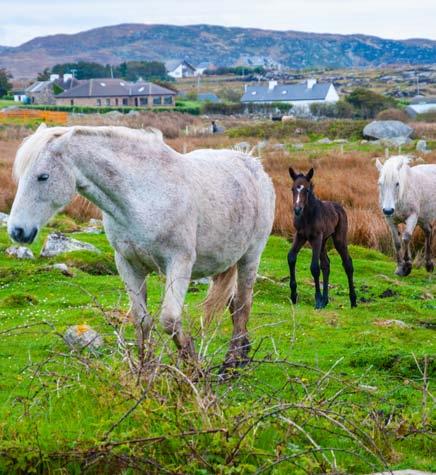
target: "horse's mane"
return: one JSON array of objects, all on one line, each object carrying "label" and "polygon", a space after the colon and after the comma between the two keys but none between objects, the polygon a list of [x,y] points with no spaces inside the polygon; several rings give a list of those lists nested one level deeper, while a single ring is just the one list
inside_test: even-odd
[{"label": "horse's mane", "polygon": [[382,173],[385,180],[386,185],[393,185],[398,179],[399,183],[399,196],[402,197],[404,193],[405,189],[405,180],[408,167],[413,159],[412,157],[403,155],[399,155],[397,156],[393,156],[384,162],[383,167]]},{"label": "horse's mane", "polygon": [[116,126],[85,126],[57,127],[47,128],[43,123],[34,134],[24,139],[17,152],[13,168],[13,177],[18,181],[28,167],[40,154],[50,142],[59,137],[69,134],[73,135],[115,137],[126,138],[137,141],[146,139],[148,141],[152,139],[163,143],[163,136],[160,130],[149,127],[145,129],[130,129],[126,127]]}]

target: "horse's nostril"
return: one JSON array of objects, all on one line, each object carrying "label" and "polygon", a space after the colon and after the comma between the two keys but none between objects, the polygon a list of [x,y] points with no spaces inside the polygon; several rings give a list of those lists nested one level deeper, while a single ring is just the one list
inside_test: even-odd
[{"label": "horse's nostril", "polygon": [[14,227],[12,232],[12,236],[14,240],[18,241],[22,241],[22,240],[24,236],[24,229],[20,227]]},{"label": "horse's nostril", "polygon": [[387,208],[389,209],[383,208],[383,213],[388,216],[392,215],[394,213],[394,209],[392,208]]}]

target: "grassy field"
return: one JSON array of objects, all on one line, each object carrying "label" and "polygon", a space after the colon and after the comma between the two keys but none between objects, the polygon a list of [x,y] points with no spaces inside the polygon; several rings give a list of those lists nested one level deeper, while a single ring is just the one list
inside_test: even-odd
[{"label": "grassy field", "polygon": [[[231,381],[217,382],[215,367],[222,362],[232,327],[227,314],[203,331],[200,325],[201,307],[207,285],[193,283],[189,290],[185,312],[185,324],[195,336],[208,375],[196,381],[190,369],[174,359],[167,337],[154,330],[159,364],[142,379],[129,372],[128,353],[121,350],[114,333],[125,327],[127,343],[134,341],[130,323],[126,323],[127,299],[113,263],[111,250],[104,235],[75,234],[76,238],[95,244],[102,253],[75,252],[53,259],[17,260],[6,256],[4,250],[10,244],[4,227],[0,231],[0,473],[20,472],[63,473],[153,473],[234,474],[251,473],[368,473],[384,467],[436,470],[436,464],[430,432],[432,414],[436,312],[436,282],[421,268],[405,279],[396,278],[392,260],[373,250],[352,246],[359,308],[349,309],[346,281],[338,256],[332,250],[331,303],[322,312],[313,310],[313,287],[309,269],[310,251],[304,248],[297,264],[300,302],[293,308],[288,299],[287,240],[271,236],[261,263],[250,324],[253,362]],[[87,323],[103,334],[106,347],[97,355],[70,352],[61,337],[68,326]],[[156,274],[149,279],[149,303],[152,314],[158,312],[164,280]],[[75,276],[69,277],[47,266],[56,262],[67,262]],[[49,229],[45,229],[32,248],[36,256]],[[70,221],[57,219],[58,226],[65,230],[74,227]],[[401,319],[405,326],[388,322]]]}]

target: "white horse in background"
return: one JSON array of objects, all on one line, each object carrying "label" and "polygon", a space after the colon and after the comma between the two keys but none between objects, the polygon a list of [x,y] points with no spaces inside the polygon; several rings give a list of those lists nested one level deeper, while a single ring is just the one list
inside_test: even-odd
[{"label": "white horse in background", "polygon": [[[412,267],[410,247],[410,242],[414,229],[418,223],[425,233],[425,258],[427,271],[432,272],[434,268],[431,252],[432,228],[436,222],[436,165],[418,165],[410,168],[411,157],[405,156],[394,156],[386,160],[383,164],[377,159],[376,164],[380,174],[379,180],[380,200],[381,208],[390,227],[396,252],[397,265],[396,274],[403,276],[410,274]],[[398,223],[405,223],[405,229],[401,237],[397,227]]]},{"label": "white horse in background", "polygon": [[165,272],[166,283],[160,318],[165,331],[171,335],[184,356],[195,356],[192,338],[183,332],[181,318],[185,296],[191,278],[214,276],[205,308],[209,314],[222,310],[230,302],[233,324],[233,334],[224,367],[246,363],[249,346],[247,324],[252,302],[252,293],[261,254],[272,228],[275,208],[275,196],[272,183],[259,161],[250,156],[229,150],[199,150],[182,155],[164,143],[161,132],[154,129],[134,130],[123,127],[90,127],[80,126],[47,128],[40,128],[21,145],[14,164],[14,174],[19,184],[8,222],[8,232],[16,242],[31,243],[43,225],[58,211],[70,202],[77,192],[101,208],[107,237],[115,252],[115,261],[130,298],[132,315],[135,319],[140,358],[144,357],[144,344],[152,325],[152,319],[147,310],[145,277],[152,271]]}]

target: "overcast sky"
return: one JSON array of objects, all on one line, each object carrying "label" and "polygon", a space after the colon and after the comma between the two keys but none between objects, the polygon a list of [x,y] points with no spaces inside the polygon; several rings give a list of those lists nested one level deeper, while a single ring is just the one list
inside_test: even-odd
[{"label": "overcast sky", "polygon": [[35,37],[59,33],[73,33],[97,27],[125,23],[161,23],[182,25],[204,23],[231,26],[255,27],[269,29],[350,34],[359,33],[397,39],[416,38],[428,38],[436,40],[436,0],[336,0],[151,0],[18,0],[14,2],[7,0],[0,0],[0,45],[16,46]]}]

